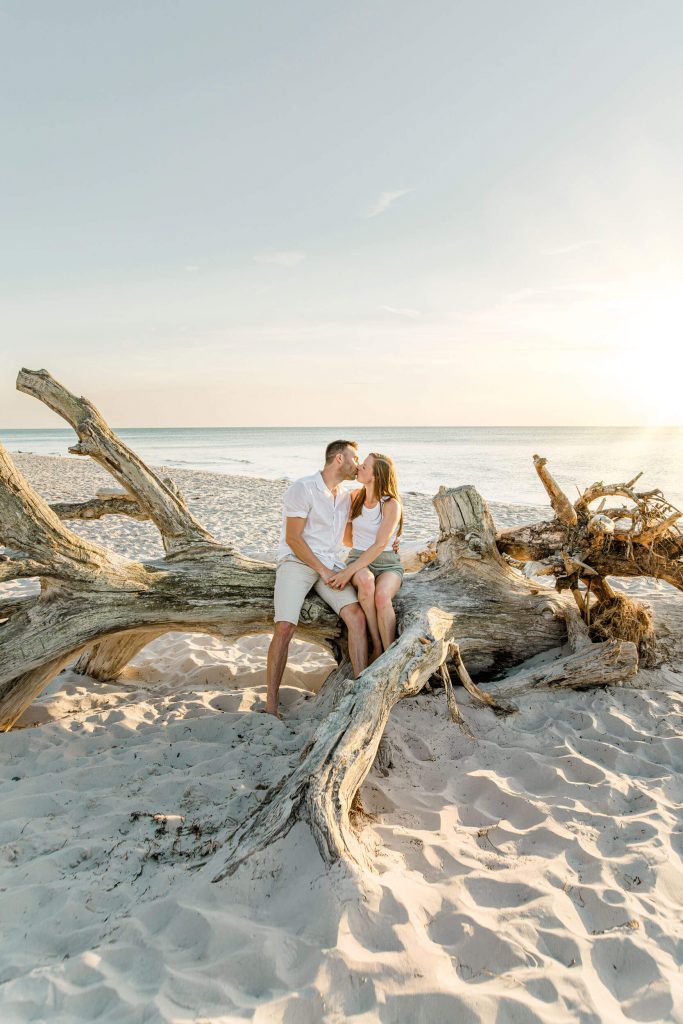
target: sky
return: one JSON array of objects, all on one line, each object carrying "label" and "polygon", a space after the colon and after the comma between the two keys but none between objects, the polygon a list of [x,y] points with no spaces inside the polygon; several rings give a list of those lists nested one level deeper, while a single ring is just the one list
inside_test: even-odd
[{"label": "sky", "polygon": [[114,426],[610,424],[682,424],[680,384],[683,357],[683,4],[678,0],[419,0],[348,0],[344,4],[313,0],[119,0],[111,5],[84,0],[5,0],[0,6],[0,101],[4,145],[0,168],[0,427],[63,426],[52,412],[14,389],[19,368],[45,368],[72,391],[90,397]]}]

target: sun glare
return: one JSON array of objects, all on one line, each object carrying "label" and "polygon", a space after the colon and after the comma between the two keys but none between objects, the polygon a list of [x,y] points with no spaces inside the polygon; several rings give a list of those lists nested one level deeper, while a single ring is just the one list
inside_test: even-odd
[{"label": "sun glare", "polygon": [[647,293],[627,302],[627,316],[624,320],[624,329],[616,356],[619,361],[618,377],[625,392],[624,397],[632,407],[633,418],[650,425],[683,425],[683,403],[681,399],[681,370],[683,366],[683,294],[668,288]]}]

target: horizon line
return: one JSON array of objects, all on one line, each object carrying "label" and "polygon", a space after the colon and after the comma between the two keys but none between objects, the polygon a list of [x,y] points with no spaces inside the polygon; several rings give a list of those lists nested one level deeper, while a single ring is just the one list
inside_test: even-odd
[{"label": "horizon line", "polygon": [[[605,424],[578,423],[574,424],[551,424],[547,423],[527,424],[454,424],[444,423],[420,424],[407,423],[378,425],[368,424],[352,424],[353,429],[440,429],[444,428],[465,429],[533,429],[537,428],[564,429],[589,428],[596,429],[683,429],[683,424],[654,424],[650,423],[628,424],[621,423]],[[292,425],[268,425],[264,426],[244,424],[236,425],[184,425],[162,426],[110,426],[111,430],[239,430],[247,429],[270,430],[282,429],[287,430],[324,429],[341,426],[334,424]],[[22,427],[0,427],[0,431],[33,430],[76,430],[68,425],[57,427],[32,426]]]}]

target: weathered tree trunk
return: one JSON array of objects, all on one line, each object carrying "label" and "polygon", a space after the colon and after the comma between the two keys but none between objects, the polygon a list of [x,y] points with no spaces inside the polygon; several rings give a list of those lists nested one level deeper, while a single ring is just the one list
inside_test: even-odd
[{"label": "weathered tree trunk", "polygon": [[[40,596],[0,600],[0,725],[7,730],[60,669],[76,661],[76,669],[100,679],[114,679],[145,644],[171,630],[200,631],[228,638],[271,630],[274,567],[246,557],[219,543],[193,518],[173,481],[160,479],[114,435],[97,410],[87,400],[73,396],[44,371],[20,371],[17,387],[45,402],[72,425],[79,438],[71,453],[91,456],[114,476],[125,493],[103,492],[86,503],[48,506],[21,476],[0,445],[0,540],[6,547],[0,558],[0,582],[29,576],[40,579]],[[422,559],[411,553],[414,564],[428,563],[407,578],[396,600],[399,636],[390,649],[357,679],[351,679],[339,619],[315,595],[305,602],[298,631],[301,638],[329,646],[341,663],[324,684],[314,703],[312,736],[293,771],[265,795],[256,813],[225,837],[215,877],[223,877],[250,855],[286,832],[300,816],[308,821],[325,861],[363,856],[348,821],[351,803],[373,761],[391,708],[401,698],[418,692],[435,672],[447,683],[451,716],[466,728],[456,704],[447,663],[474,697],[498,713],[511,710],[474,683],[498,678],[532,656],[570,642],[574,652],[551,667],[509,680],[515,692],[533,685],[600,685],[622,681],[637,670],[636,646],[628,642],[593,644],[571,597],[522,576],[498,550],[520,550],[520,538],[498,539],[487,505],[472,486],[440,490],[434,500],[440,523],[439,541]],[[161,533],[166,556],[142,563],[118,556],[68,530],[62,520],[124,513],[153,521]],[[550,496],[563,519],[552,527],[562,543],[580,527],[584,513],[577,510],[575,524],[560,491]]]}]

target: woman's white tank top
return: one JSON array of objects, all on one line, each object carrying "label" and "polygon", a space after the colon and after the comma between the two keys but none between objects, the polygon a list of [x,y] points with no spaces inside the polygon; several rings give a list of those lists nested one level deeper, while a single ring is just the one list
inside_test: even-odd
[{"label": "woman's white tank top", "polygon": [[[375,543],[377,533],[382,521],[379,501],[374,508],[370,509],[363,505],[360,515],[352,520],[352,526],[353,548],[363,551]],[[397,534],[398,527],[389,539],[384,551],[390,551]],[[381,499],[383,504],[389,498],[385,498]]]}]

